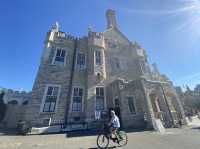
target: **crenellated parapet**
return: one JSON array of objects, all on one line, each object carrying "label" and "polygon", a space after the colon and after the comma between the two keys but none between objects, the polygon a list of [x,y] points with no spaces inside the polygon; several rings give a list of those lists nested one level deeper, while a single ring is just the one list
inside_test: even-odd
[{"label": "crenellated parapet", "polygon": [[31,99],[31,94],[32,92],[21,91],[11,90],[13,89],[8,89],[5,93],[4,97],[3,99],[6,104],[11,103],[13,101],[17,102],[16,103],[16,104],[21,105],[26,101],[29,101],[27,100]]},{"label": "crenellated parapet", "polygon": [[88,33],[89,45],[98,47],[105,48],[104,40],[104,36],[102,32],[94,32],[90,30]]},{"label": "crenellated parapet", "polygon": [[64,32],[60,30],[60,26],[57,21],[56,24],[53,25],[51,29],[47,32],[47,34],[45,42],[45,46],[46,48],[50,48],[53,44],[62,44],[60,45],[65,44],[71,42],[75,42],[73,41],[77,38],[71,35],[67,34]]}]

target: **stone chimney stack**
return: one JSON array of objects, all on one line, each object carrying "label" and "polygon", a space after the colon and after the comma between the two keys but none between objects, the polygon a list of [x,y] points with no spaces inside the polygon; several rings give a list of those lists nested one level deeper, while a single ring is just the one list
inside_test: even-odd
[{"label": "stone chimney stack", "polygon": [[107,29],[117,27],[116,18],[115,11],[111,9],[108,9],[106,13],[107,25]]}]

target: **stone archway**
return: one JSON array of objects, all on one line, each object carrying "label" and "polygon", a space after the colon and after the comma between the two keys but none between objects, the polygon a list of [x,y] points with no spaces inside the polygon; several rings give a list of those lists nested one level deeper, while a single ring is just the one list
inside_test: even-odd
[{"label": "stone archway", "polygon": [[155,93],[153,92],[150,94],[149,95],[151,102],[152,107],[154,114],[154,115],[156,119],[161,119],[159,120],[163,121],[163,117],[161,108],[159,100],[159,96]]}]

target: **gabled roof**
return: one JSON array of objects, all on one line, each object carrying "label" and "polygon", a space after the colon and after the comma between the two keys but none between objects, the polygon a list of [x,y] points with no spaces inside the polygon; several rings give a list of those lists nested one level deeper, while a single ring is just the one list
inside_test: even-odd
[{"label": "gabled roof", "polygon": [[132,42],[120,31],[117,27],[113,27],[111,28],[110,28],[104,31],[103,33],[104,33],[114,30],[115,31],[123,38],[129,43],[132,44]]}]

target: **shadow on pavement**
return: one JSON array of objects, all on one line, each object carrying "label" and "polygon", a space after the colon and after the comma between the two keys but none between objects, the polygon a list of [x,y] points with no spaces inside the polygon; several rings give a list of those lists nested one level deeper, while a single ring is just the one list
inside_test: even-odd
[{"label": "shadow on pavement", "polygon": [[[112,147],[108,147],[105,149],[113,149],[118,147],[114,146]],[[94,147],[96,148],[87,148],[90,149],[100,149],[98,148]]]},{"label": "shadow on pavement", "polygon": [[143,129],[145,128],[138,129],[134,128],[131,128],[127,129],[121,129],[127,133],[133,133],[136,132],[134,133],[139,132],[151,131],[152,130],[153,132],[153,129]]},{"label": "shadow on pavement", "polygon": [[[80,137],[91,136],[95,136],[99,134],[103,133],[103,130],[79,130],[81,131],[77,131],[67,132],[66,135],[67,138],[74,137]],[[127,133],[141,132],[148,131],[150,130],[148,129],[121,129]]]},{"label": "shadow on pavement", "polygon": [[1,128],[0,131],[0,136],[17,136],[20,134],[18,134],[16,129],[5,129]]},{"label": "shadow on pavement", "polygon": [[190,128],[196,130],[200,130],[200,127],[192,127],[194,128]]},{"label": "shadow on pavement", "polygon": [[72,137],[78,137],[91,136],[95,136],[101,133],[103,131],[99,130],[82,130],[78,131],[74,131],[68,132],[66,133],[66,137],[69,137],[67,138]]}]

